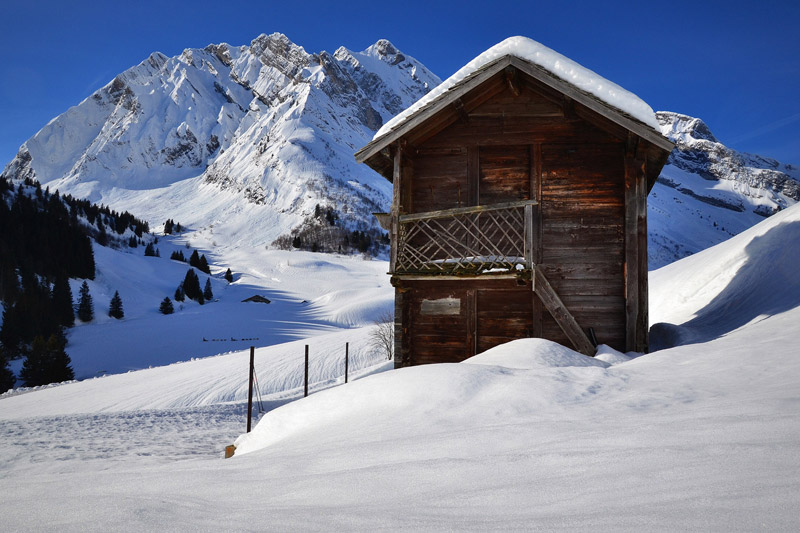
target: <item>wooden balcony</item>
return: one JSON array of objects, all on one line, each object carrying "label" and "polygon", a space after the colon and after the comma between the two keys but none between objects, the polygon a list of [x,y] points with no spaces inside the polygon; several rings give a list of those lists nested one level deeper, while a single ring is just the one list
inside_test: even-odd
[{"label": "wooden balcony", "polygon": [[534,199],[508,203],[458,208],[431,212],[400,215],[391,219],[394,240],[392,250],[391,270],[393,274],[472,275],[494,272],[531,271],[532,265],[532,207],[538,204]]}]

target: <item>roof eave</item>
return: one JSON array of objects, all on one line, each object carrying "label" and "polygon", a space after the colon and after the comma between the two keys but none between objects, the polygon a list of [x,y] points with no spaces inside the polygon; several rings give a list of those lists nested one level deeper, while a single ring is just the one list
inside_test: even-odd
[{"label": "roof eave", "polygon": [[549,71],[535,64],[512,55],[507,55],[488,63],[428,104],[418,110],[384,135],[373,140],[355,153],[356,160],[360,163],[366,162],[417,126],[496,74],[503,69],[510,65],[515,67],[542,83],[564,94],[602,116],[655,145],[668,153],[674,148],[675,144],[649,126],[629,116],[590,94],[582,91],[571,84],[555,76]]}]

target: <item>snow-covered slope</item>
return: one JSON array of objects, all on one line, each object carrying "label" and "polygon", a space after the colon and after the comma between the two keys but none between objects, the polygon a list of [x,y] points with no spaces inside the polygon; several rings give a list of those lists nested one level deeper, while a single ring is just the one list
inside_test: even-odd
[{"label": "snow-covered slope", "polygon": [[[174,302],[175,313],[165,316],[158,309],[165,296],[171,298],[190,267],[187,263],[167,259],[174,250],[187,251],[182,236],[162,237],[156,246],[162,257],[145,257],[141,248],[120,250],[94,245],[97,273],[95,280],[87,280],[94,303],[95,317],[91,323],[78,323],[68,330],[68,352],[77,380],[108,374],[115,374],[241,350],[251,346],[264,347],[333,332],[346,332],[369,326],[393,308],[393,296],[384,261],[366,261],[357,257],[296,251],[254,250],[232,255],[235,281],[230,285],[223,278],[226,267],[212,263],[212,275],[198,272],[202,287],[209,278],[215,300],[202,305],[194,301]],[[107,316],[109,301],[116,291],[121,296],[125,315],[121,321]],[[270,303],[243,302],[254,295],[265,297]],[[72,294],[77,295],[82,280],[71,280]],[[12,361],[12,367],[18,374],[23,360]]]},{"label": "snow-covered slope", "polygon": [[677,144],[648,199],[648,220],[650,268],[655,269],[721,242],[761,221],[768,216],[800,201],[800,168],[768,158],[732,150],[717,140],[702,120],[677,113],[658,112],[657,116],[663,134]]},{"label": "snow-covered slope", "polygon": [[654,348],[707,341],[729,333],[741,327],[793,309],[800,304],[800,271],[796,268],[800,263],[800,205],[795,205],[776,214],[725,242],[652,272],[650,276],[652,288],[650,298],[651,340]]},{"label": "snow-covered slope", "polygon": [[[800,487],[800,413],[797,409],[800,365],[795,348],[800,305],[798,277],[786,274],[777,290],[774,272],[794,272],[797,258],[785,248],[800,249],[799,207],[791,207],[726,243],[653,273],[652,288],[660,315],[677,323],[706,309],[713,300],[744,303],[714,307],[715,322],[697,322],[698,329],[709,325],[708,340],[628,359],[622,356],[594,360],[547,341],[526,338],[497,347],[460,364],[426,365],[381,373],[278,407],[287,396],[267,397],[268,411],[249,435],[240,437],[236,457],[223,461],[221,449],[243,430],[243,411],[241,402],[244,371],[238,380],[222,375],[243,366],[246,354],[236,354],[55,387],[0,399],[0,432],[11,437],[0,440],[0,474],[11,489],[0,500],[0,509],[7,529],[112,530],[284,529],[425,530],[797,530]],[[260,359],[291,357],[299,344],[258,351]],[[753,295],[773,295],[757,320],[750,320]],[[343,337],[319,338],[331,349],[314,348],[332,362]],[[277,375],[298,377],[301,368],[284,366]],[[748,256],[755,270],[733,262]],[[270,370],[259,365],[259,379]]]},{"label": "snow-covered slope", "polygon": [[360,53],[341,48],[334,53],[310,54],[281,34],[260,35],[247,46],[210,45],[204,49],[186,49],[180,56],[169,58],[158,52],[114,78],[112,82],[52,121],[22,146],[16,158],[6,166],[3,175],[10,178],[30,177],[59,191],[135,212],[155,225],[169,217],[196,228],[214,226],[235,236],[238,245],[251,246],[268,244],[300,223],[319,204],[334,207],[342,221],[352,227],[374,224],[370,213],[385,208],[390,184],[353,160],[352,153],[370,139],[377,128],[439,83],[439,79],[413,58],[405,55],[384,39]]}]

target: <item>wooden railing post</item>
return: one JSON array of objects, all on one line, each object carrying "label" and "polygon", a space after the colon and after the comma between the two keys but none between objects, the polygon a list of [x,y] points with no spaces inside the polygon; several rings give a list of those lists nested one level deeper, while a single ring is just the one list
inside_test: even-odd
[{"label": "wooden railing post", "polygon": [[347,342],[345,348],[345,383],[348,383],[348,377],[349,355],[349,342]]},{"label": "wooden railing post", "polygon": [[524,253],[525,265],[527,269],[531,269],[533,264],[533,204],[526,204],[524,208]]}]

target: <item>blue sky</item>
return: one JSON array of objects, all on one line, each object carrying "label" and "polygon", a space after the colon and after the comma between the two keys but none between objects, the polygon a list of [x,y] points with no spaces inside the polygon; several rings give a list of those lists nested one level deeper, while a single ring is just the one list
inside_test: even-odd
[{"label": "blue sky", "polygon": [[537,40],[639,95],[655,109],[676,111],[702,118],[722,142],[741,150],[773,157],[787,163],[800,163],[800,2],[676,1],[667,2],[469,1],[338,2],[294,1],[214,1],[68,2],[3,0],[0,13],[0,167],[10,160],[23,142],[53,118],[156,50],[173,57],[186,48],[203,47],[210,43],[247,44],[260,33],[282,32],[309,52],[333,51],[341,45],[359,51],[385,37],[406,54],[412,55],[444,79],[483,50],[511,35],[523,35]]}]

